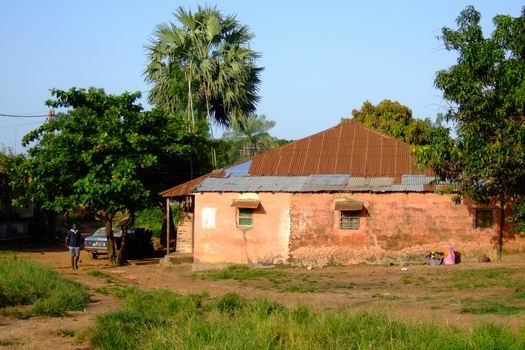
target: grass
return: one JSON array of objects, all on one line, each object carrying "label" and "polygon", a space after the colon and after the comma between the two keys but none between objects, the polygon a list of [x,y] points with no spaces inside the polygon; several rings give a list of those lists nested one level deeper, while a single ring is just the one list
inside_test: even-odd
[{"label": "grass", "polygon": [[290,279],[291,277],[289,273],[281,270],[273,269],[262,269],[252,268],[241,265],[232,265],[223,269],[210,271],[203,273],[196,273],[192,275],[197,278],[209,280],[225,280],[229,279],[239,281],[262,279],[273,281],[281,280],[286,278]]},{"label": "grass", "polygon": [[35,315],[42,315],[59,316],[70,310],[81,310],[87,305],[89,298],[86,288],[79,284],[65,279],[57,272],[32,261],[13,257],[8,258],[0,258],[0,315],[23,318]]},{"label": "grass", "polygon": [[509,315],[513,315],[519,313],[525,309],[524,307],[518,306],[510,306],[504,305],[497,303],[493,303],[495,304],[479,306],[464,307],[460,309],[460,313],[467,313],[479,315],[486,314],[505,315],[505,316]]},{"label": "grass", "polygon": [[515,275],[520,271],[518,269],[506,268],[493,268],[489,269],[467,270],[454,272],[451,277],[447,279],[449,287],[456,289],[465,289],[469,290],[482,288],[497,287],[515,288],[520,287],[525,287],[525,282],[523,278]]},{"label": "grass", "polygon": [[87,272],[88,275],[99,278],[111,278],[112,276],[107,273],[104,272],[99,270],[92,270]]},{"label": "grass", "polygon": [[285,269],[278,269],[252,268],[242,265],[232,265],[220,270],[209,271],[207,272],[195,273],[191,276],[196,279],[209,280],[234,280],[242,283],[240,285],[246,285],[246,281],[255,281],[254,287],[260,289],[271,289],[285,293],[318,293],[332,290],[353,289],[357,287],[355,283],[349,282],[340,282],[341,273],[332,274],[328,273],[315,273],[310,274],[304,273],[294,273]]},{"label": "grass", "polygon": [[511,332],[508,328],[490,325],[481,325],[468,332],[433,324],[411,324],[393,320],[384,315],[364,313],[351,313],[346,310],[315,310],[306,306],[288,307],[262,299],[244,299],[232,293],[216,298],[211,298],[206,294],[181,296],[162,289],[143,291],[136,289],[128,289],[120,309],[99,317],[95,325],[83,333],[88,335],[92,346],[103,349],[259,349],[448,349],[497,349],[522,348],[525,344],[525,331]]},{"label": "grass", "polygon": [[22,342],[18,340],[14,339],[0,339],[0,346],[5,347],[14,347],[18,345],[22,344]]}]

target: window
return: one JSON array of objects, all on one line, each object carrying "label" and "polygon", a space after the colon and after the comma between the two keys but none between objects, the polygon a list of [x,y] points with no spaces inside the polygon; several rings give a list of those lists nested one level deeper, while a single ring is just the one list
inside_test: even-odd
[{"label": "window", "polygon": [[341,211],[340,224],[340,228],[343,229],[359,229],[360,221],[360,216],[359,218],[360,211],[356,211],[354,210],[352,211]]},{"label": "window", "polygon": [[489,228],[493,226],[493,210],[491,209],[476,209],[475,214],[475,227],[478,228]]},{"label": "window", "polygon": [[252,217],[254,209],[246,208],[239,208],[238,211],[238,226],[252,226],[253,222],[253,217]]}]

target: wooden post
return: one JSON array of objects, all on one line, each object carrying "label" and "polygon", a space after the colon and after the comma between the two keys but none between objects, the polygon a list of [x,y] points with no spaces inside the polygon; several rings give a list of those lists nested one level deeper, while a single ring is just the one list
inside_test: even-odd
[{"label": "wooden post", "polygon": [[170,200],[168,196],[166,199],[166,222],[167,242],[167,254],[165,255],[169,256],[170,252]]}]

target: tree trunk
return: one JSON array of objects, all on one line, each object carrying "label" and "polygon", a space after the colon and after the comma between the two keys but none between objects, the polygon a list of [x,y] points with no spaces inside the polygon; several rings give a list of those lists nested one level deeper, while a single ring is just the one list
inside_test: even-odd
[{"label": "tree trunk", "polygon": [[112,217],[107,215],[105,216],[104,217],[104,221],[106,233],[107,242],[107,246],[108,260],[111,265],[115,264],[116,260],[116,248],[112,230]]},{"label": "tree trunk", "polygon": [[500,199],[500,213],[499,218],[500,220],[499,225],[499,229],[497,247],[497,259],[500,260],[502,256],[503,241],[504,227],[504,223],[505,219],[504,214],[505,200],[505,196],[501,194]]},{"label": "tree trunk", "polygon": [[118,255],[116,259],[116,261],[117,265],[121,266],[125,264],[127,260],[127,249],[126,245],[128,233],[128,227],[122,227],[121,243]]}]

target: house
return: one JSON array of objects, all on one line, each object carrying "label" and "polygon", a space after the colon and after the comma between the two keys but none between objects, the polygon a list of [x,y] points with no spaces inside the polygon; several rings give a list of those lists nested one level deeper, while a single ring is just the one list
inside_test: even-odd
[{"label": "house", "polygon": [[[442,250],[443,245],[449,243],[467,259],[482,254],[494,256],[499,219],[497,205],[483,206],[468,201],[459,205],[453,204],[450,195],[438,194],[436,180],[431,171],[418,169],[410,145],[349,120],[327,130],[272,150],[257,155],[247,160],[192,180],[162,192],[162,196],[176,200],[186,209],[178,225],[177,240],[177,252],[192,252],[196,266],[231,263],[248,264],[265,264],[288,263],[305,266],[345,265],[359,263],[384,263],[420,259],[429,251]],[[506,251],[524,251],[524,240],[517,239],[505,244]]]}]

